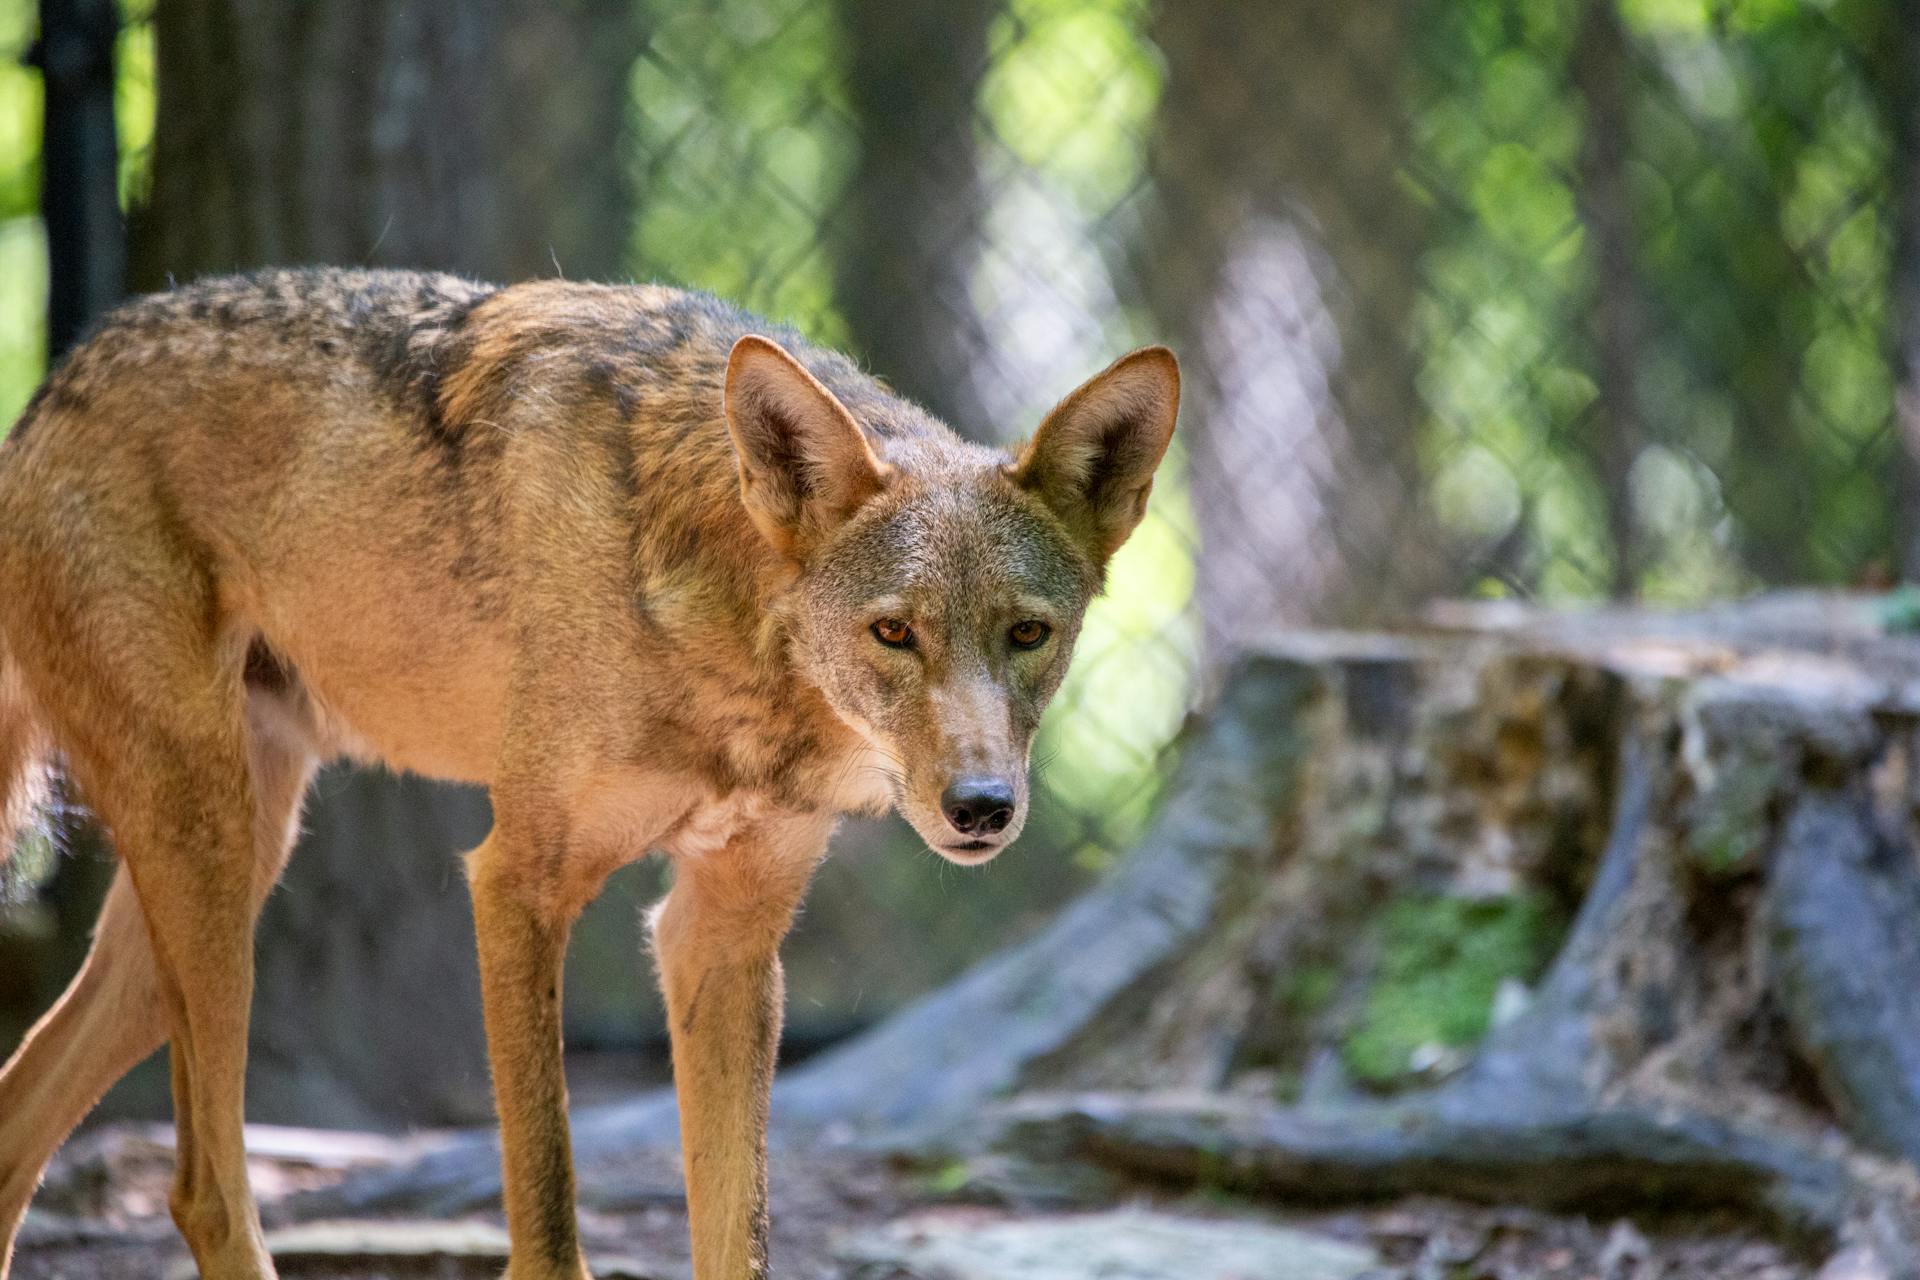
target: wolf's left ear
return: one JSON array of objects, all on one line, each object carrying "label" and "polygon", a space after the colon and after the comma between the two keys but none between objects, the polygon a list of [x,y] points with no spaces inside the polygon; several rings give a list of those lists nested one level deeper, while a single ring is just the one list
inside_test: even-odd
[{"label": "wolf's left ear", "polygon": [[1089,548],[1102,566],[1127,538],[1145,513],[1154,474],[1172,438],[1179,401],[1180,379],[1177,360],[1169,349],[1156,345],[1126,355],[1068,395],[1049,414],[1009,471],[1015,482],[1037,494]]},{"label": "wolf's left ear", "polygon": [[738,459],[744,505],[757,528],[778,551],[799,557],[884,487],[889,468],[875,457],[849,410],[790,354],[770,339],[750,334],[739,339],[731,350],[724,386],[724,412]]}]

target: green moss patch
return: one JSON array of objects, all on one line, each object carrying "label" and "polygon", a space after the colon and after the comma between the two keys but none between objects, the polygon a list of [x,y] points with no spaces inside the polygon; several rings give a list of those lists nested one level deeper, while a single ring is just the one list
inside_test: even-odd
[{"label": "green moss patch", "polygon": [[1770,836],[1770,813],[1775,797],[1785,785],[1782,762],[1778,754],[1735,752],[1727,757],[1713,786],[1694,799],[1689,817],[1686,850],[1695,867],[1708,875],[1721,876],[1751,869],[1759,863]]},{"label": "green moss patch", "polygon": [[1546,967],[1563,925],[1542,894],[1483,899],[1425,895],[1394,900],[1381,917],[1378,969],[1361,1008],[1358,1024],[1341,1047],[1344,1064],[1358,1083],[1382,1089],[1405,1081],[1411,1074],[1414,1050],[1431,1043],[1462,1050],[1475,1045],[1488,1030],[1495,993],[1504,979],[1532,980]]}]

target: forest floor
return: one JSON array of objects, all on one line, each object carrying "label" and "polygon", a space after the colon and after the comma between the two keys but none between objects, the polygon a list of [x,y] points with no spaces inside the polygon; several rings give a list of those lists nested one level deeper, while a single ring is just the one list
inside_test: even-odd
[{"label": "forest floor", "polygon": [[[1420,1199],[1335,1211],[1289,1211],[1215,1195],[1166,1195],[1143,1188],[1124,1196],[1124,1210],[1076,1236],[1056,1233],[1116,1205],[1042,1209],[985,1203],[977,1189],[956,1188],[950,1171],[911,1169],[874,1154],[832,1149],[777,1152],[773,1163],[775,1264],[779,1275],[816,1280],[1077,1280],[1099,1276],[1178,1280],[1778,1280],[1845,1275],[1751,1232],[1715,1222],[1599,1220]],[[172,1157],[166,1128],[123,1124],[84,1135],[57,1161],[30,1216],[13,1272],[18,1280],[152,1280],[193,1274],[164,1210]],[[493,1277],[500,1273],[504,1237],[497,1216],[454,1222],[400,1221],[281,1225],[287,1196],[417,1150],[421,1141],[262,1128],[254,1142],[253,1165],[282,1276],[362,1280],[380,1277]],[[677,1154],[644,1152],[633,1156],[624,1203],[582,1211],[582,1226],[599,1280],[687,1280],[689,1269]],[[1191,1233],[1184,1244],[1161,1242],[1183,1260],[1164,1271],[1151,1262],[1103,1263],[1090,1256],[1086,1239],[1117,1249],[1166,1225]],[[1000,1241],[1002,1253],[957,1262],[953,1243]],[[1254,1267],[1225,1260],[1231,1245],[1253,1249]],[[1057,1263],[1049,1263],[1045,1238],[1064,1241]]]}]

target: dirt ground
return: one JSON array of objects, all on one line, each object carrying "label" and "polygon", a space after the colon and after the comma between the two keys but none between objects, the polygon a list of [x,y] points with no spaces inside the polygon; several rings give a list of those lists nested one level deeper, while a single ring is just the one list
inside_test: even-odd
[{"label": "dirt ground", "polygon": [[[1126,1200],[1193,1219],[1252,1217],[1370,1247],[1381,1259],[1373,1280],[1812,1280],[1820,1264],[1727,1223],[1600,1220],[1419,1200],[1337,1211],[1298,1212],[1224,1199],[1141,1189]],[[87,1135],[56,1163],[33,1213],[14,1267],[17,1280],[152,1280],[183,1268],[186,1255],[163,1210],[172,1157],[164,1128],[123,1125]],[[776,1273],[805,1280],[865,1280],[874,1275],[841,1259],[843,1241],[908,1215],[947,1215],[979,1223],[1059,1211],[984,1202],[978,1190],[952,1188],[953,1178],[903,1168],[875,1156],[836,1150],[778,1152],[773,1165]],[[639,1280],[687,1280],[689,1269],[677,1155],[636,1153],[621,1203],[582,1211],[582,1228],[598,1275]],[[281,1276],[333,1280],[434,1277],[455,1280],[499,1275],[497,1217],[471,1220],[479,1248],[408,1258],[392,1242],[446,1233],[448,1223],[394,1224],[378,1244],[346,1243],[280,1257]],[[273,1131],[256,1144],[254,1168],[270,1227],[285,1221],[289,1195],[336,1179],[355,1168],[404,1156],[412,1147],[377,1137]],[[897,1270],[886,1280],[920,1280],[911,1270]]]}]

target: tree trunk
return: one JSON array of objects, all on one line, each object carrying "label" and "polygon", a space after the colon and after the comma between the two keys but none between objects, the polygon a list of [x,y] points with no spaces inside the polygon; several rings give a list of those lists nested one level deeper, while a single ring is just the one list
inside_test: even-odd
[{"label": "tree trunk", "polygon": [[[609,277],[619,273],[630,231],[622,155],[627,75],[641,43],[631,5],[610,0],[412,4],[357,0],[239,6],[207,0],[166,0],[157,9],[158,95],[152,200],[135,224],[134,277],[140,287],[266,264],[315,262],[437,268],[502,280],[549,273]],[[488,1114],[467,893],[455,855],[476,844],[488,826],[487,802],[477,790],[329,770],[317,783],[285,893],[270,898],[263,918],[250,1116],[310,1123],[447,1123]]]},{"label": "tree trunk", "polygon": [[41,0],[41,34],[32,56],[44,73],[45,103],[41,177],[41,201],[49,252],[48,343],[50,361],[58,358],[99,314],[120,299],[125,283],[125,235],[118,194],[118,148],[115,118],[115,42],[120,24],[114,0]]},{"label": "tree trunk", "polygon": [[895,0],[838,0],[852,64],[846,81],[859,130],[859,158],[838,228],[836,255],[837,299],[863,361],[964,434],[992,436],[992,426],[975,382],[991,346],[972,294],[986,211],[975,141],[977,95],[988,64],[986,37],[1000,0],[958,0],[938,5],[900,4]]},{"label": "tree trunk", "polygon": [[1410,328],[1426,234],[1421,212],[1402,182],[1406,127],[1397,92],[1412,11],[1403,5],[1240,4],[1230,0],[1194,0],[1156,7],[1152,36],[1168,64],[1151,167],[1158,203],[1142,251],[1141,274],[1160,327],[1186,361],[1188,478],[1201,539],[1196,598],[1216,657],[1228,656],[1242,639],[1274,624],[1379,618],[1425,595],[1436,567],[1415,549],[1429,545],[1411,522],[1420,489],[1414,448],[1424,418]]},{"label": "tree trunk", "polygon": [[1891,295],[1896,384],[1895,426],[1897,433],[1896,501],[1900,579],[1909,582],[1920,581],[1920,16],[1907,4],[1887,8],[1870,63],[1881,113],[1891,139],[1893,246]]},{"label": "tree trunk", "polygon": [[[1643,199],[1642,209],[1660,220],[1645,227],[1638,244],[1654,288],[1646,293],[1659,344],[1641,365],[1682,388],[1653,402],[1690,406],[1664,425],[1669,436],[1712,469],[1739,565],[1756,582],[1779,586],[1849,579],[1863,568],[1859,549],[1808,533],[1833,526],[1836,505],[1854,516],[1879,504],[1862,502],[1852,483],[1868,458],[1833,447],[1865,424],[1823,421],[1817,352],[1825,329],[1818,297],[1845,289],[1794,225],[1804,173],[1822,154],[1823,138],[1804,123],[1818,113],[1827,87],[1804,74],[1803,64],[1768,50],[1769,39],[1740,37],[1723,42],[1743,105],[1741,126],[1724,129],[1654,42],[1624,48],[1636,78],[1648,146],[1638,159],[1676,191],[1697,185],[1726,192],[1710,217],[1691,216]],[[1904,6],[1860,5],[1838,16],[1795,9],[1803,25],[1776,38],[1860,49],[1866,63],[1889,55],[1858,29]],[[1681,152],[1668,112],[1675,112],[1699,138]],[[1697,395],[1718,413],[1691,408]]]},{"label": "tree trunk", "polygon": [[209,0],[179,0],[157,10],[158,94],[153,193],[135,236],[136,284],[152,289],[194,275],[272,264],[311,262],[436,268],[503,280],[560,271],[586,277],[615,275],[623,263],[629,227],[619,143],[624,131],[626,74],[641,44],[630,6],[587,0],[551,5],[505,0],[446,6],[348,0],[241,10]]},{"label": "tree trunk", "polygon": [[1637,375],[1645,332],[1644,297],[1636,255],[1629,180],[1630,90],[1627,38],[1615,0],[1588,0],[1576,38],[1572,72],[1586,111],[1577,175],[1580,215],[1590,241],[1594,360],[1596,400],[1583,433],[1601,488],[1612,555],[1608,587],[1614,599],[1628,599],[1637,593],[1645,559],[1633,506],[1631,471],[1645,436],[1638,403]]}]

